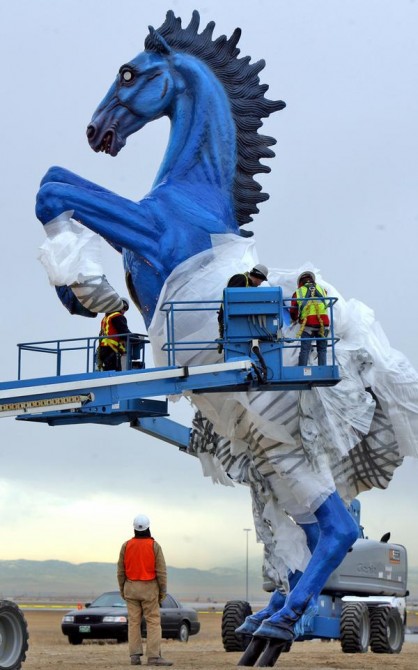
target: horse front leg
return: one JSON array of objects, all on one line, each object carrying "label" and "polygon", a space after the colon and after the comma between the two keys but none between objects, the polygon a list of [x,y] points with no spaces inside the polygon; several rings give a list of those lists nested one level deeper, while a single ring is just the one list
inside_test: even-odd
[{"label": "horse front leg", "polygon": [[159,239],[157,231],[150,226],[150,222],[142,213],[141,204],[119,196],[109,191],[92,189],[62,182],[46,181],[41,187],[38,192],[36,204],[36,217],[45,225],[57,218],[65,212],[94,232],[100,235],[113,246],[119,249],[126,248],[142,254],[145,258],[153,258],[154,265],[158,263],[159,253]]},{"label": "horse front leg", "polygon": [[62,183],[71,185],[97,192],[107,193],[111,193],[113,192],[95,183],[90,181],[67,169],[59,166],[51,166],[42,179],[40,184],[40,188],[46,184],[51,182],[54,183]]},{"label": "horse front leg", "polygon": [[296,625],[303,615],[311,605],[315,605],[318,597],[331,573],[341,562],[350,548],[358,537],[358,525],[346,508],[337,492],[333,492],[314,514],[317,520],[320,533],[317,544],[306,569],[288,595],[282,608],[264,621],[254,634],[255,637],[268,638],[290,642],[294,639]]}]

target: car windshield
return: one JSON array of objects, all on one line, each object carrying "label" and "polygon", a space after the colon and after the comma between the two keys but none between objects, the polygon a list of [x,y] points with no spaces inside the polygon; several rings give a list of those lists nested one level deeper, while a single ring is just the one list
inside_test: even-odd
[{"label": "car windshield", "polygon": [[124,599],[120,595],[118,592],[110,592],[108,593],[104,593],[91,603],[90,607],[126,607],[126,603]]}]

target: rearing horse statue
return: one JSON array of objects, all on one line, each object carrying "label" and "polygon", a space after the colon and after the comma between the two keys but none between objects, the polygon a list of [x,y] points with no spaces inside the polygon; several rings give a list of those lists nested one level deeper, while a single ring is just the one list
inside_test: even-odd
[{"label": "rearing horse statue", "polygon": [[[50,168],[41,183],[35,212],[44,226],[73,219],[101,236],[122,254],[129,293],[143,316],[158,360],[161,326],[158,305],[164,299],[219,299],[229,275],[249,269],[255,260],[253,240],[242,228],[258,210],[257,205],[267,198],[253,175],[270,170],[259,159],[272,157],[275,139],[257,134],[262,118],[285,107],[284,102],[267,100],[258,76],[265,62],[250,63],[250,58],[238,58],[239,28],[227,39],[224,35],[213,40],[213,21],[199,34],[199,14],[195,11],[186,29],[170,10],[158,31],[150,27],[143,52],[121,67],[115,81],[95,112],[86,132],[92,150],[116,156],[130,135],[164,114],[172,123],[167,150],[151,191],[137,203],[122,197],[57,166]],[[358,536],[358,527],[346,507],[354,495],[373,486],[386,487],[405,454],[417,455],[416,429],[407,406],[413,396],[417,400],[418,376],[403,359],[389,352],[390,365],[378,356],[376,342],[379,336],[369,310],[357,302],[342,303],[336,315],[342,381],[336,388],[305,391],[221,394],[191,397],[197,411],[190,450],[201,459],[205,472],[225,483],[233,481],[250,485],[257,536],[266,546],[267,570],[278,585],[287,585],[286,597],[278,588],[266,609],[248,618],[239,631],[290,643],[303,628],[303,615],[313,611],[318,596],[332,571],[336,568]],[[80,314],[100,311],[90,299],[83,304],[83,291],[70,281],[57,291],[64,304]],[[188,316],[182,325],[184,338],[204,327],[206,340],[217,336],[216,316],[201,325]],[[271,283],[282,284],[286,295],[292,295],[297,273],[270,272]],[[199,360],[217,360],[217,354],[210,350]],[[347,323],[359,324],[354,339]],[[392,393],[401,374],[404,386]]]},{"label": "rearing horse statue", "polygon": [[165,22],[157,32],[151,28],[145,43],[146,50],[121,68],[114,84],[94,114],[86,132],[91,148],[116,156],[126,142],[127,137],[149,122],[165,115],[171,119],[171,134],[166,154],[150,193],[139,202],[132,202],[89,182],[62,168],[52,167],[42,181],[37,201],[37,216],[45,224],[68,210],[73,210],[75,218],[102,236],[123,254],[128,285],[133,299],[149,326],[164,283],[173,270],[189,257],[212,247],[211,234],[239,233],[239,226],[250,221],[250,214],[257,211],[257,203],[268,198],[253,178],[253,174],[271,170],[259,163],[259,158],[275,156],[269,147],[276,140],[256,134],[260,118],[284,107],[283,101],[272,102],[263,98],[266,87],[259,84],[258,73],[264,66],[264,61],[249,66],[248,59],[237,60],[240,29],[236,30],[228,41],[224,36],[212,42],[213,21],[198,35],[199,16],[196,11],[188,28],[181,30],[181,21],[170,11]]}]

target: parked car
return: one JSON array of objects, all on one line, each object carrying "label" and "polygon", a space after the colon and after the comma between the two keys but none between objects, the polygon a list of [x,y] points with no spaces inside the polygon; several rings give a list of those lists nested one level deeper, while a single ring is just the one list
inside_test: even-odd
[{"label": "parked car", "polygon": [[[128,615],[126,603],[118,591],[105,592],[91,603],[87,603],[84,609],[74,609],[68,612],[62,619],[61,628],[64,635],[68,636],[69,643],[75,645],[81,644],[85,639],[115,639],[119,642],[125,642],[128,638]],[[179,601],[168,593],[160,606],[161,616],[162,637],[168,639],[178,639],[183,642],[187,642],[189,635],[197,634],[200,629],[197,612],[193,609],[183,607]],[[143,618],[141,627],[142,637],[146,637],[146,624]]]}]

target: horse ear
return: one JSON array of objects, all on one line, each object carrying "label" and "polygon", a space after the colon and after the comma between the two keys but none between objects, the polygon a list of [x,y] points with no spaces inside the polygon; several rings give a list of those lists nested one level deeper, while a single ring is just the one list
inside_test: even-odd
[{"label": "horse ear", "polygon": [[149,36],[147,42],[147,48],[151,50],[155,51],[159,53],[169,55],[172,51],[170,47],[161,34],[156,31],[152,26],[149,26]]}]

